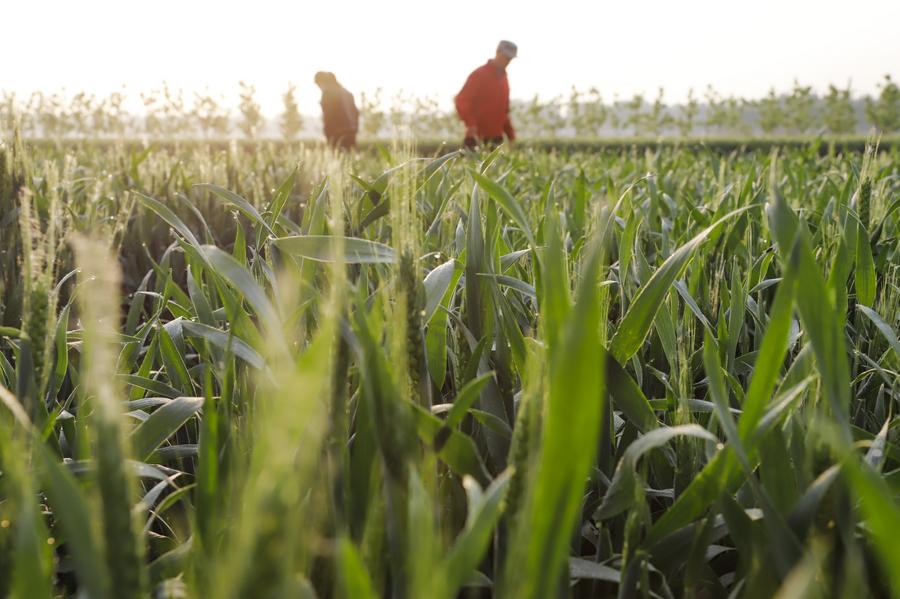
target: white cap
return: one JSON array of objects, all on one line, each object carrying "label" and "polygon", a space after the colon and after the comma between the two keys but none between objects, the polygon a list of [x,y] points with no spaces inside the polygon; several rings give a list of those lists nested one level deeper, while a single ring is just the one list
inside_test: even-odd
[{"label": "white cap", "polygon": [[507,56],[511,59],[517,57],[517,46],[513,42],[506,40],[501,40],[498,45],[497,51]]}]

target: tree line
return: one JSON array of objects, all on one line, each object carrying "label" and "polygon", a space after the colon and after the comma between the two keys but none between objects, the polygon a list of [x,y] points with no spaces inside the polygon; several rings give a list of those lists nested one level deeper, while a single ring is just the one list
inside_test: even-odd
[{"label": "tree line", "polygon": [[[691,90],[683,103],[667,104],[662,87],[651,98],[639,93],[625,99],[614,96],[608,103],[596,87],[583,90],[572,88],[568,94],[545,99],[537,95],[527,100],[512,100],[512,118],[521,136],[534,138],[628,136],[641,137],[715,135],[848,135],[874,128],[884,133],[900,132],[900,88],[890,75],[885,75],[875,94],[856,98],[849,84],[839,87],[831,84],[822,96],[796,80],[791,90],[780,94],[773,88],[762,98],[748,99],[722,95],[709,85],[700,95]],[[48,138],[223,138],[237,135],[248,139],[278,137],[289,140],[316,135],[320,118],[302,114],[293,84],[282,94],[282,109],[275,119],[267,118],[257,101],[255,86],[242,81],[239,85],[236,111],[224,97],[197,91],[188,99],[184,91],[164,84],[161,89],[139,93],[141,110],[128,110],[125,91],[99,96],[83,92],[70,96],[60,93],[35,92],[25,99],[8,92],[0,94],[0,130],[9,131],[16,126],[25,136]],[[380,88],[371,93],[361,92],[357,98],[360,114],[360,137],[373,139],[392,136],[395,132],[408,133],[419,139],[458,138],[461,128],[455,115],[442,107],[442,102],[434,96],[416,96],[400,91],[387,99]]]}]

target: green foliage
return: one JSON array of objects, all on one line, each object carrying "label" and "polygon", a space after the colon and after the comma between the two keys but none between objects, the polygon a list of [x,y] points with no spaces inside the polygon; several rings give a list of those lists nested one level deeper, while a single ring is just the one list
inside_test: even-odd
[{"label": "green foliage", "polygon": [[[214,97],[210,94],[203,94],[195,93],[194,104],[189,115],[191,123],[195,123],[200,134],[205,138],[214,137],[223,138],[228,135],[231,127],[229,120],[230,112],[227,107],[223,106],[223,99]],[[184,125],[191,126],[186,122],[182,121]]]},{"label": "green foliage", "polygon": [[781,98],[777,96],[773,87],[765,97],[757,101],[756,104],[759,115],[759,125],[763,132],[767,134],[771,134],[785,125],[785,111],[782,105]]},{"label": "green foliage", "polygon": [[721,132],[728,131],[740,131],[743,127],[744,122],[741,102],[733,96],[725,98],[721,97],[710,85],[705,94],[707,105],[706,127],[715,131]]},{"label": "green foliage", "polygon": [[[568,95],[512,97],[509,112],[519,140],[591,139],[672,136],[677,131],[681,137],[710,134],[748,137],[753,134],[791,133],[804,139],[826,132],[835,135],[864,134],[869,126],[888,134],[900,130],[900,92],[891,75],[886,75],[877,98],[865,98],[864,119],[859,119],[849,89],[830,85],[823,97],[796,81],[790,90],[774,90],[759,99],[723,95],[708,85],[701,103],[691,90],[681,104],[666,104],[662,87],[651,100],[640,93],[623,102],[615,92],[607,104],[599,87],[571,88]],[[28,99],[0,90],[0,133],[12,134],[16,129],[29,138],[50,140],[87,139],[175,140],[225,138],[232,132],[232,111],[237,108],[236,133],[249,140],[270,136],[289,142],[304,137],[304,120],[314,115],[301,112],[292,83],[281,96],[281,114],[263,115],[252,84],[240,81],[237,96],[225,97],[208,92],[193,92],[193,103],[186,104],[184,91],[163,83],[161,88],[139,92],[142,110],[132,109],[124,88],[102,97],[84,92],[34,91]],[[421,143],[458,142],[462,135],[461,124],[447,97],[418,96],[399,89],[391,98],[385,98],[382,88],[358,91],[361,139],[388,141],[395,131],[407,133]],[[267,117],[278,120],[277,136],[274,127],[266,127]]]},{"label": "green foliage", "polygon": [[[735,596],[890,596],[897,583],[898,396],[900,301],[900,154],[895,147],[834,151],[817,145],[712,149],[661,145],[544,151],[531,147],[421,158],[391,149],[340,156],[294,144],[249,144],[216,152],[212,144],[129,150],[120,145],[23,145],[16,141],[0,147],[0,259],[0,595],[15,597],[480,597]],[[599,126],[599,95],[573,93],[565,118],[588,130]],[[640,103],[634,125],[650,132],[667,113],[659,96],[656,107]],[[536,105],[548,133],[560,123],[543,100]],[[834,123],[850,96],[836,90]],[[172,113],[159,109],[159,128],[173,127]],[[153,101],[161,108],[180,101],[172,92]],[[780,115],[774,128],[794,127]]]},{"label": "green foliage", "polygon": [[789,130],[803,135],[817,124],[816,105],[816,99],[811,86],[802,86],[796,79],[792,91],[785,99],[785,123]]},{"label": "green foliage", "polygon": [[865,114],[873,126],[882,132],[889,133],[900,130],[900,88],[888,73],[880,86],[878,99],[866,98],[865,105]]},{"label": "green foliage", "polygon": [[284,140],[289,141],[296,139],[303,128],[303,119],[298,106],[295,96],[296,87],[290,83],[286,92],[282,95],[283,109],[280,122],[280,131]]},{"label": "green foliage", "polygon": [[829,132],[836,134],[846,134],[851,133],[856,129],[857,119],[852,100],[850,87],[840,89],[830,84],[828,94],[823,98],[822,119]]},{"label": "green foliage", "polygon": [[685,103],[681,107],[680,113],[676,121],[676,125],[682,137],[686,137],[690,136],[694,129],[699,110],[699,103],[694,93],[694,89],[689,89]]},{"label": "green foliage", "polygon": [[382,90],[379,88],[370,94],[363,92],[360,93],[359,109],[361,121],[361,134],[368,138],[375,138],[379,136],[386,124],[386,116],[383,110],[381,96]]},{"label": "green foliage", "polygon": [[239,124],[240,129],[246,138],[252,139],[257,137],[265,121],[259,105],[255,99],[255,87],[242,81],[238,83],[240,87],[239,100],[239,111],[241,115],[241,120]]},{"label": "green foliage", "polygon": [[602,128],[607,119],[609,110],[603,103],[600,91],[594,87],[589,88],[585,93],[572,86],[567,109],[567,117],[568,125],[572,127],[577,137],[599,137]]},{"label": "green foliage", "polygon": [[643,109],[645,102],[643,94],[634,94],[631,99],[624,104],[628,112],[625,121],[626,125],[632,127],[634,136],[642,135],[645,131],[644,127],[645,119],[645,115]]}]

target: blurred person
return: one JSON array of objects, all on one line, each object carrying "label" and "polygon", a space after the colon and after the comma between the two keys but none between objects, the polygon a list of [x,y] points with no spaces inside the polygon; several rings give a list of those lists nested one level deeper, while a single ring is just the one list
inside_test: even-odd
[{"label": "blurred person", "polygon": [[335,75],[330,72],[321,71],[316,73],[314,80],[322,92],[321,101],[324,134],[330,147],[350,150],[356,148],[356,137],[358,129],[359,114],[352,94],[338,83]]},{"label": "blurred person", "polygon": [[466,127],[464,145],[469,148],[473,148],[480,144],[497,145],[503,142],[504,136],[510,141],[515,140],[515,132],[509,117],[509,87],[506,70],[507,66],[517,55],[517,46],[510,41],[502,40],[497,47],[495,56],[470,74],[461,90],[455,98],[455,104],[458,115]]}]

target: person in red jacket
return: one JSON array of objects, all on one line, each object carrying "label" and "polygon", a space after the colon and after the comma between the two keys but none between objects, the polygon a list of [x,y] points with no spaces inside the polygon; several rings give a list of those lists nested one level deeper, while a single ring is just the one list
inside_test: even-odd
[{"label": "person in red jacket", "polygon": [[316,73],[314,80],[322,92],[321,103],[323,118],[323,127],[327,142],[331,147],[349,150],[355,148],[359,114],[352,94],[339,84],[334,73],[321,71]]},{"label": "person in red jacket", "polygon": [[455,98],[455,104],[458,115],[466,127],[464,146],[471,148],[481,143],[496,145],[503,142],[504,135],[510,142],[515,139],[515,132],[509,117],[509,89],[506,68],[517,53],[517,46],[512,42],[504,40],[497,45],[496,56],[470,74],[461,90]]}]

